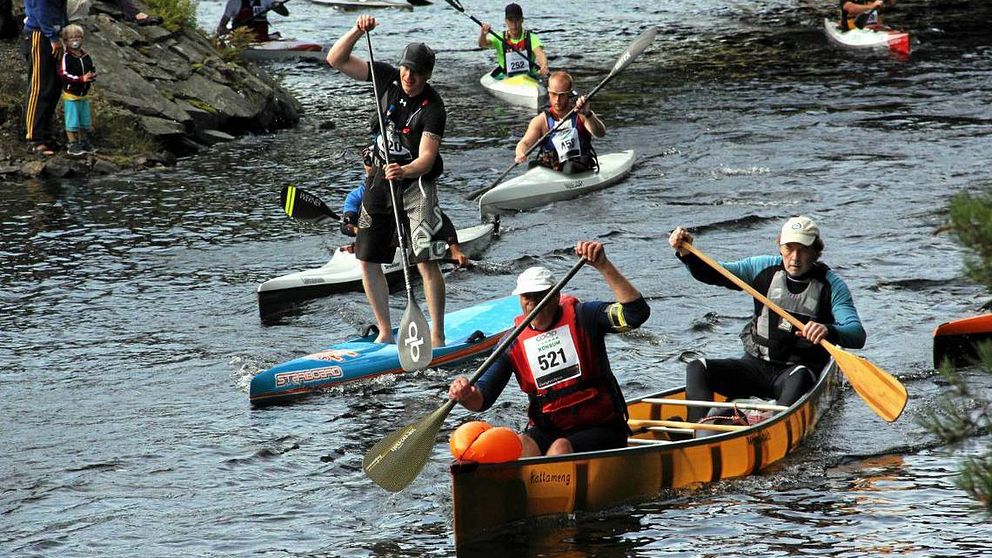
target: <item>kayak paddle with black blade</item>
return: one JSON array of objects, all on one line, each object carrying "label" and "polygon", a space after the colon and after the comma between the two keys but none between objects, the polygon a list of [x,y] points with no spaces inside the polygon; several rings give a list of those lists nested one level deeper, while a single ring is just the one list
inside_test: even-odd
[{"label": "kayak paddle with black blade", "polygon": [[[432,345],[429,326],[414,297],[409,274],[409,263],[406,250],[405,229],[401,220],[393,181],[389,180],[389,187],[398,238],[408,303],[399,325],[396,341],[401,365],[405,371],[414,371],[426,368],[432,360]],[[392,139],[385,136],[389,133],[379,102],[379,91],[374,72],[375,63],[370,34],[367,30],[366,35],[370,60],[369,72],[371,76],[380,131],[385,148],[382,149],[385,162],[384,167],[389,165],[389,143]]]},{"label": "kayak paddle with black blade", "polygon": [[[878,416],[889,422],[895,421],[901,414],[906,404],[908,397],[905,387],[895,378],[866,359],[852,354],[823,339],[819,343],[833,358],[855,391]],[[690,243],[683,242],[679,247],[695,255],[708,265],[802,332],[804,324],[785,310],[760,293],[744,281],[704,254]]]},{"label": "kayak paddle with black blade", "polygon": [[[363,457],[363,469],[367,476],[384,489],[393,492],[401,491],[416,478],[428,460],[443,422],[456,404],[455,400],[449,399],[436,410],[419,421],[392,432],[371,448]],[[469,380],[469,385],[474,385],[484,373],[533,320],[536,316],[578,271],[587,261],[582,257],[569,271],[545,296],[513,331],[505,337]]]},{"label": "kayak paddle with black blade", "polygon": [[[658,32],[657,27],[651,27],[640,35],[624,52],[617,61],[608,75],[594,88],[586,96],[587,101],[593,97],[597,92],[627,66],[648,47],[655,38]],[[467,195],[465,199],[469,201],[473,201],[499,184],[505,176],[515,168],[519,163],[515,162],[501,174],[489,185],[475,190]],[[556,131],[567,122],[577,109],[573,107],[556,125],[533,144],[524,155],[528,156],[532,151],[543,143],[545,139]]]},{"label": "kayak paddle with black blade", "polygon": [[280,195],[281,204],[286,214],[295,219],[320,223],[327,221],[340,221],[341,217],[331,209],[317,196],[293,185],[284,186]]},{"label": "kayak paddle with black blade", "polygon": [[[468,17],[481,27],[485,24],[474,16],[466,12],[461,4],[458,0],[446,0],[447,3],[460,12]],[[490,27],[489,34],[501,41],[506,48],[512,49],[512,47],[505,38],[494,32]],[[540,68],[540,66],[525,53],[521,51],[516,52],[527,59],[531,67],[536,68]]]}]

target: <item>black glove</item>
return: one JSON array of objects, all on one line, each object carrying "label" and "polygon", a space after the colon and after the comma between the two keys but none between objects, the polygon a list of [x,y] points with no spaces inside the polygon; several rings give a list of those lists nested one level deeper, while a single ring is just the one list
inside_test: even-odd
[{"label": "black glove", "polygon": [[358,214],[355,212],[345,212],[342,217],[340,228],[343,235],[350,236],[357,236],[357,226]]}]

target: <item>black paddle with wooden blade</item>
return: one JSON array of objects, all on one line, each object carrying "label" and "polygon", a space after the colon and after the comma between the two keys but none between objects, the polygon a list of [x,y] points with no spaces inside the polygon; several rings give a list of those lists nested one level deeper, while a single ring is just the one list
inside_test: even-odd
[{"label": "black paddle with wooden blade", "polygon": [[[482,28],[484,24],[474,16],[465,12],[464,8],[458,0],[446,0],[447,3],[460,12],[468,17]],[[529,57],[525,52],[519,51],[516,52],[528,60],[530,67],[535,68],[540,68],[539,64]],[[506,48],[512,48],[504,37],[496,33],[490,29],[489,34],[501,41]]]},{"label": "black paddle with wooden blade", "polygon": [[340,221],[341,217],[315,195],[295,186],[289,185],[282,188],[280,198],[283,209],[288,216],[299,220],[320,223],[327,221]]},{"label": "black paddle with wooden blade", "polygon": [[[434,412],[418,421],[393,432],[372,447],[363,457],[363,471],[377,484],[390,492],[398,492],[410,484],[418,475],[428,460],[443,422],[457,402],[449,399]],[[578,271],[587,262],[583,257],[569,271],[548,293],[510,334],[504,338],[469,380],[470,385],[474,385],[484,373],[533,320],[536,316]]]},{"label": "black paddle with wooden blade", "polygon": [[[586,96],[587,101],[593,97],[597,92],[626,67],[652,43],[658,32],[657,28],[653,27],[644,32],[628,47],[617,61],[608,75],[594,88]],[[515,162],[495,179],[491,184],[475,190],[467,195],[465,199],[469,201],[473,201],[499,184],[519,163]],[[560,119],[556,125],[533,144],[524,155],[528,156],[535,149],[543,143],[545,139],[555,132],[569,120],[578,109],[574,108]]]},{"label": "black paddle with wooden blade", "polygon": [[[398,238],[407,296],[407,306],[401,319],[396,340],[401,367],[406,371],[414,371],[426,368],[432,360],[432,345],[429,326],[414,297],[409,274],[409,263],[406,250],[406,234],[399,212],[394,182],[390,179],[389,187]],[[375,63],[370,32],[366,32],[370,62],[369,70],[372,80],[376,111],[383,145],[382,154],[385,160],[384,167],[389,165],[389,143],[392,139],[386,137],[390,132],[386,125],[384,116],[379,105],[379,91],[374,72]]]},{"label": "black paddle with wooden blade", "polygon": [[[908,397],[905,387],[894,377],[862,357],[851,354],[824,339],[819,343],[833,358],[855,391],[878,416],[889,422],[895,421],[901,414],[906,404]],[[722,275],[801,331],[804,327],[803,323],[756,290],[747,283],[704,254],[690,243],[683,242],[679,247],[693,254]]]}]

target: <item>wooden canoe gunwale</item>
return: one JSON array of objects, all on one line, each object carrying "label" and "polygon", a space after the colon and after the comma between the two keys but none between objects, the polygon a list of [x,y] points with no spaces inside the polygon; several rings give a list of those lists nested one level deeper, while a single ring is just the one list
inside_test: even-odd
[{"label": "wooden canoe gunwale", "polygon": [[[744,429],[699,438],[656,444],[640,444],[617,449],[560,456],[526,458],[502,464],[452,463],[450,467],[452,479],[455,546],[468,544],[494,536],[506,526],[528,518],[581,511],[596,511],[632,502],[649,500],[665,490],[696,487],[709,482],[752,475],[792,453],[811,432],[836,395],[842,377],[832,361],[810,391],[785,411]],[[685,398],[682,387],[628,400],[631,418],[664,419],[677,415],[672,409],[680,408],[684,419],[685,406],[656,406],[641,404],[642,400],[652,398]],[[634,436],[646,440],[664,440],[664,432],[635,431]]]}]

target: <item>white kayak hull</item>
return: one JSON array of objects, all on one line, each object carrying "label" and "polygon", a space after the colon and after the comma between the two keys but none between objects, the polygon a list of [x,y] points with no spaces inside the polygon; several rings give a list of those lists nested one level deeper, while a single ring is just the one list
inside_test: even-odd
[{"label": "white kayak hull", "polygon": [[[263,320],[293,303],[341,292],[362,291],[362,276],[358,261],[353,254],[339,249],[335,252],[330,260],[321,267],[287,274],[266,281],[257,287],[257,295],[260,315]],[[498,222],[482,224],[457,230],[459,246],[468,258],[476,258],[485,250],[498,230]],[[402,264],[398,249],[393,262],[382,267],[391,286],[403,283]]]},{"label": "white kayak hull", "polygon": [[311,0],[313,3],[330,6],[341,9],[354,9],[356,10],[368,8],[384,8],[405,9],[412,10],[413,6],[407,2],[403,1],[381,0]]},{"label": "white kayak hull", "polygon": [[249,44],[241,53],[244,58],[252,60],[273,60],[306,59],[321,60],[326,57],[327,48],[315,42],[292,39],[278,39],[274,40]]},{"label": "white kayak hull", "polygon": [[632,149],[620,152],[605,154],[598,157],[600,167],[598,172],[593,171],[568,175],[540,166],[533,167],[522,175],[502,183],[479,197],[480,211],[482,215],[497,214],[501,211],[517,211],[529,209],[557,201],[574,198],[587,193],[608,187],[620,181],[630,172],[636,155]]},{"label": "white kayak hull", "polygon": [[825,32],[830,40],[839,45],[850,48],[888,50],[894,53],[908,55],[910,51],[910,40],[909,33],[891,30],[855,29],[845,31],[841,30],[836,21],[829,19],[824,19],[824,26]]},{"label": "white kayak hull", "polygon": [[513,105],[520,106],[537,110],[541,102],[547,94],[546,88],[533,78],[525,74],[503,79],[496,79],[492,77],[491,73],[487,72],[480,79],[480,83],[487,92],[495,97]]}]

